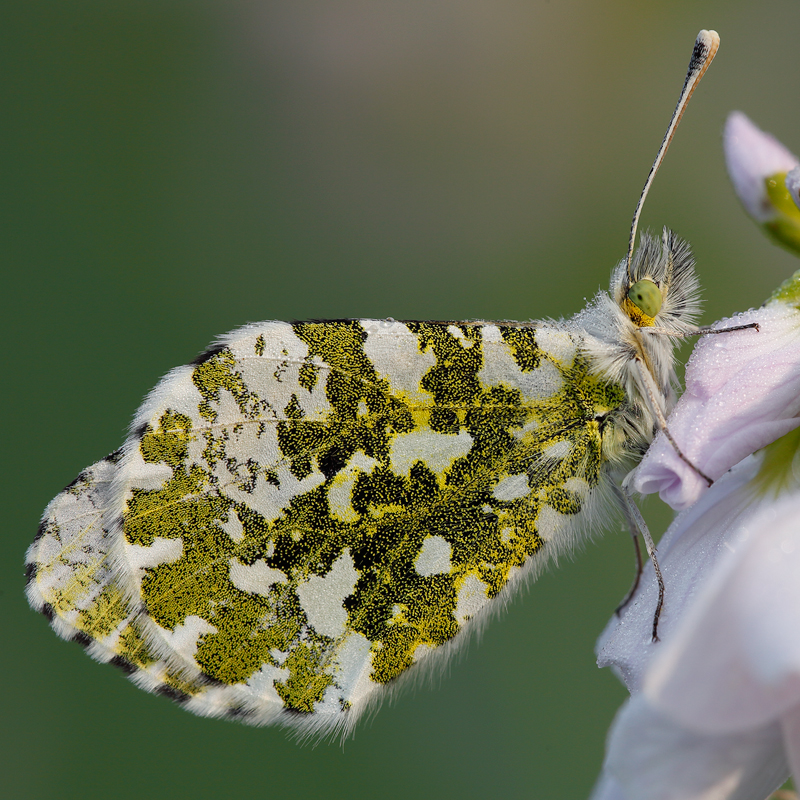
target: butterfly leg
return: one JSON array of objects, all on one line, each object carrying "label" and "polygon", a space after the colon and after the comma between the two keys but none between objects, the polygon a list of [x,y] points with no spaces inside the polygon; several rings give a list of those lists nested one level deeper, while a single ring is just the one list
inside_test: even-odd
[{"label": "butterfly leg", "polygon": [[706,481],[709,487],[713,484],[713,480],[703,472],[683,453],[667,427],[667,420],[656,398],[657,394],[652,376],[638,357],[633,362],[633,367],[639,378],[644,395],[648,405],[656,420],[657,425],[672,446],[679,458],[687,464],[702,478]]},{"label": "butterfly leg", "polygon": [[658,641],[658,625],[664,603],[665,587],[662,573],[656,555],[656,548],[646,523],[634,501],[622,487],[614,484],[614,493],[627,522],[635,543],[637,558],[637,573],[631,589],[617,609],[618,614],[629,603],[638,587],[643,568],[638,543],[638,536],[641,535],[653,566],[658,586],[658,598],[653,618],[652,635],[652,641]]},{"label": "butterfly leg", "polygon": [[629,526],[635,553],[635,560],[636,562],[634,579],[631,587],[623,599],[615,609],[615,613],[618,617],[631,601],[637,590],[639,585],[644,566],[639,541],[638,531]]},{"label": "butterfly leg", "polygon": [[663,327],[644,327],[639,329],[640,332],[649,335],[664,335],[679,338],[687,338],[693,336],[700,336],[716,334],[724,334],[742,330],[754,329],[756,332],[760,332],[760,325],[756,322],[746,324],[717,329],[707,326],[696,326],[693,330],[685,331],[676,330]]},{"label": "butterfly leg", "polygon": [[707,326],[703,326],[698,329],[697,334],[700,335],[723,334],[741,330],[752,329],[759,333],[760,329],[759,323],[755,322],[746,324],[717,329],[712,328]]}]

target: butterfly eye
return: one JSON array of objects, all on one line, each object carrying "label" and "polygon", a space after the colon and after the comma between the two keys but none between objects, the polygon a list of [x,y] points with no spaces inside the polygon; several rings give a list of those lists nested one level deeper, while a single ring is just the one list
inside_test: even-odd
[{"label": "butterfly eye", "polygon": [[660,290],[656,284],[650,279],[643,279],[636,282],[630,289],[627,296],[630,301],[644,314],[652,318],[656,316],[661,308],[662,302],[662,295]]}]

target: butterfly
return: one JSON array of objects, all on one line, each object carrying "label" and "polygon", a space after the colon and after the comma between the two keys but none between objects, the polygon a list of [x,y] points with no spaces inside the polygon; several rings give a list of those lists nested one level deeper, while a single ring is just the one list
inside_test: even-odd
[{"label": "butterfly", "polygon": [[347,733],[361,714],[406,677],[445,659],[521,585],[605,523],[611,505],[621,508],[635,533],[647,531],[620,482],[638,462],[675,402],[674,341],[697,332],[698,283],[689,246],[669,230],[634,245],[641,206],[691,94],[717,51],[717,33],[700,31],[680,99],[634,215],[627,257],[613,270],[609,292],[601,292],[571,319],[537,322],[347,320],[253,323],[225,335],[190,364],[171,371],[147,396],[122,447],[85,470],[47,506],[37,537],[27,552],[28,599],[62,638],[80,641],[94,658],[121,667],[139,687],[170,697],[194,713],[256,724],[285,724],[305,733]]}]

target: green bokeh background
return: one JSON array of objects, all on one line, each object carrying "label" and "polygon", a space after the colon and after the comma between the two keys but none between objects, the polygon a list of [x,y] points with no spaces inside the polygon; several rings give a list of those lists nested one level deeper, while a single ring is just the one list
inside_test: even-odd
[{"label": "green bokeh background", "polygon": [[[705,322],[759,304],[796,266],[796,260],[768,243],[739,207],[724,171],[720,135],[726,113],[738,107],[796,151],[800,150],[797,55],[800,7],[796,0],[646,2],[477,0],[224,2],[160,0],[3,2],[0,53],[3,309],[4,529],[0,557],[2,728],[0,734],[0,795],[4,798],[265,797],[487,797],[582,798],[601,765],[605,732],[626,692],[610,673],[594,667],[593,643],[631,579],[632,557],[627,536],[613,531],[523,593],[434,684],[407,690],[346,742],[299,747],[284,732],[192,717],[164,699],[141,693],[116,670],[91,662],[78,646],[58,640],[23,599],[23,556],[45,504],[85,466],[119,445],[140,398],[168,369],[191,359],[217,334],[251,320],[366,316],[528,319],[572,314],[597,290],[625,250],[631,212],[679,91],[694,37],[701,27],[715,27],[723,37],[720,53],[693,101],[644,211],[644,226],[668,224],[692,242],[706,294]],[[656,534],[670,515],[650,500],[645,511]]]}]

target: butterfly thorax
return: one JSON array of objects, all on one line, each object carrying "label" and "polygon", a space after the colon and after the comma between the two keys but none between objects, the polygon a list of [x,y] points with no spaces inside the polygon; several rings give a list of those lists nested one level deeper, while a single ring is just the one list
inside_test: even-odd
[{"label": "butterfly thorax", "polygon": [[[694,320],[699,311],[699,287],[694,270],[694,259],[687,244],[665,227],[660,241],[645,233],[628,269],[624,260],[613,271],[609,292],[600,291],[586,308],[570,320],[569,324],[582,332],[582,349],[588,359],[591,372],[623,387],[628,400],[616,415],[617,424],[624,430],[626,448],[642,452],[653,438],[656,422],[654,402],[663,416],[667,416],[676,400],[677,378],[674,367],[674,347],[676,339],[696,330]],[[631,288],[639,282],[651,284],[660,294],[658,311],[651,317],[633,304],[629,297]]]}]

